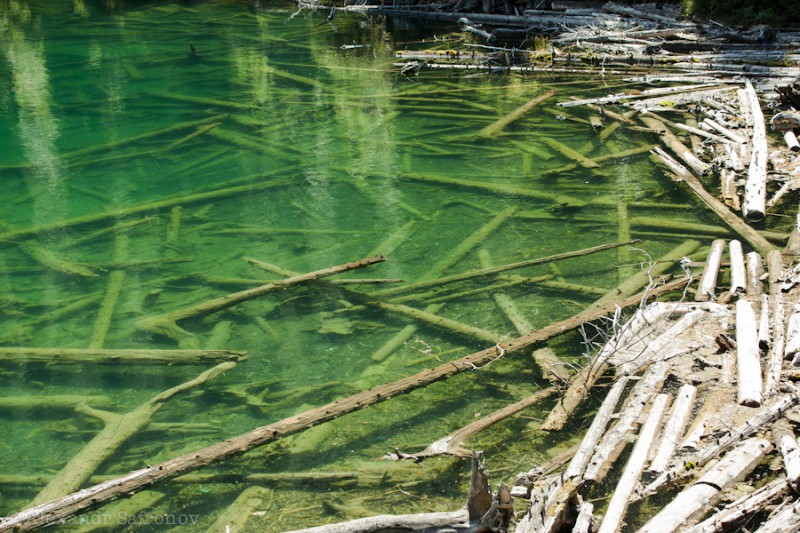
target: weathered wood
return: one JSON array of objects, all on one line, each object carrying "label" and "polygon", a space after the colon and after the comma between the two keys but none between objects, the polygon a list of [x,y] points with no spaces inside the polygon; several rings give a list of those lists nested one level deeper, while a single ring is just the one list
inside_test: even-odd
[{"label": "weathered wood", "polygon": [[768,151],[766,131],[766,127],[757,94],[750,80],[745,78],[745,93],[748,98],[753,120],[753,128],[751,156],[745,188],[743,207],[743,211],[745,218],[751,221],[759,221],[764,219],[766,215],[766,196]]},{"label": "weathered wood", "polygon": [[549,137],[542,137],[541,140],[551,148],[557,151],[566,157],[575,161],[579,165],[585,168],[590,169],[598,168],[600,165],[596,162],[583,155],[571,148]]},{"label": "weathered wood", "polygon": [[648,468],[650,472],[663,472],[668,466],[670,460],[675,451],[678,441],[683,433],[685,427],[692,409],[694,407],[696,394],[696,388],[689,384],[685,384],[677,391],[670,416],[666,423],[662,439],[653,459]]},{"label": "weathered wood", "polygon": [[0,363],[29,364],[117,364],[121,363],[144,364],[195,364],[217,363],[227,361],[241,361],[247,356],[245,352],[225,350],[165,350],[143,349],[107,349],[12,347],[0,347]]},{"label": "weathered wood", "polygon": [[[98,311],[97,317],[89,344],[89,348],[102,348],[105,343],[105,339],[109,329],[119,296],[125,282],[126,274],[124,270],[114,270],[109,275],[104,298]],[[114,252],[114,257],[115,261],[125,261],[128,257],[129,238],[127,234],[123,233],[119,233],[115,239]]]},{"label": "weathered wood", "polygon": [[644,409],[648,407],[663,385],[669,370],[669,365],[663,362],[659,362],[650,367],[643,377],[634,387],[614,426],[609,429],[598,444],[588,464],[583,477],[587,480],[598,482],[602,481],[626,445],[626,437],[633,429]]},{"label": "weathered wood", "polygon": [[691,149],[685,146],[668,128],[664,123],[651,116],[640,116],[639,118],[646,126],[659,135],[662,140],[675,155],[695,172],[700,175],[704,175],[710,173],[710,166],[695,156]]},{"label": "weathered wood", "polygon": [[[322,406],[256,429],[250,432],[208,447],[82,490],[60,499],[25,510],[0,520],[0,531],[25,531],[41,527],[105,503],[136,492],[154,484],[201,468],[224,458],[243,454],[249,450],[385,400],[398,394],[405,393],[489,362],[499,356],[497,347],[493,346],[474,354],[419,373]],[[616,309],[639,304],[644,295],[640,294],[600,309],[588,309],[571,318],[502,344],[502,349],[507,353],[518,351],[568,331],[587,321],[596,319]],[[676,290],[687,282],[682,280],[659,287],[648,293],[650,297]]]},{"label": "weathered wood", "polygon": [[758,341],[756,316],[751,303],[746,300],[737,300],[736,305],[736,330],[737,352],[737,400],[739,404],[754,407],[760,405],[762,400],[762,371],[760,363]]},{"label": "weathered wood", "polygon": [[793,435],[786,434],[781,437],[779,449],[784,461],[784,467],[786,471],[786,479],[789,486],[796,493],[800,492],[800,448],[796,439]]},{"label": "weathered wood", "polygon": [[743,144],[747,143],[747,139],[740,136],[736,134],[732,131],[710,118],[704,118],[703,123],[712,129],[718,132],[725,137],[731,141],[737,144]]},{"label": "weathered wood", "polygon": [[702,476],[700,480],[683,491],[640,529],[638,533],[666,533],[676,531],[682,526],[693,516],[707,508],[717,494],[727,485],[744,477],[760,462],[764,455],[770,451],[772,447],[770,443],[763,439],[753,438],[745,441],[724,456],[717,465]]},{"label": "weathered wood", "polygon": [[716,299],[715,294],[718,274],[725,245],[724,240],[719,239],[712,242],[711,248],[708,254],[702,276],[701,276],[698,289],[695,296],[695,301],[707,301]]},{"label": "weathered wood", "polygon": [[657,96],[696,91],[717,86],[714,84],[709,83],[707,84],[662,88],[655,89],[634,94],[623,94],[597,98],[559,102],[557,105],[561,107],[570,107],[588,104],[596,104],[615,103],[626,100],[647,98]]},{"label": "weathered wood", "polygon": [[597,533],[616,533],[620,527],[629,503],[629,499],[644,469],[644,465],[660,424],[662,415],[670,398],[667,394],[658,394],[653,401],[647,419],[638,436],[633,449],[614,491],[605,513],[603,521]]},{"label": "weathered wood", "polygon": [[762,283],[761,279],[764,273],[762,256],[756,251],[746,253],[746,269],[747,275],[746,296],[750,299],[755,299],[761,296],[762,290]]},{"label": "weathered wood", "polygon": [[550,90],[538,95],[513,111],[489,125],[483,128],[477,135],[477,137],[486,139],[491,138],[499,134],[509,125],[522,117],[534,108],[553,97],[558,92],[555,90]]},{"label": "weathered wood", "polygon": [[783,133],[784,139],[787,146],[792,152],[796,152],[800,151],[800,143],[797,138],[795,134],[792,130],[788,130]]},{"label": "weathered wood", "polygon": [[769,356],[764,388],[764,397],[768,398],[775,394],[780,383],[783,366],[785,348],[785,310],[782,299],[779,295],[771,296],[772,304],[772,321],[774,325],[772,339],[769,349]]},{"label": "weathered wood", "polygon": [[723,533],[733,531],[753,515],[762,511],[764,507],[784,497],[788,492],[788,486],[785,479],[780,478],[765,485],[759,489],[728,504],[721,510],[695,526],[685,529],[683,533]]},{"label": "weathered wood", "polygon": [[[83,406],[82,410],[90,414],[97,415],[106,422],[106,426],[42,489],[32,502],[36,506],[63,497],[78,489],[97,469],[111,455],[129,438],[149,423],[152,417],[163,405],[169,399],[178,394],[207,382],[222,373],[235,367],[234,362],[224,362],[202,373],[193,379],[164,391],[158,394],[126,415],[120,415]],[[0,520],[0,530],[5,526]]]},{"label": "weathered wood", "polygon": [[791,501],[785,502],[782,507],[771,515],[754,533],[786,533],[800,530],[800,502],[793,503]]},{"label": "weathered wood", "polygon": [[742,246],[740,241],[734,239],[729,242],[730,276],[731,280],[729,294],[737,296],[745,294],[747,286],[746,279],[745,259]]},{"label": "weathered wood", "polygon": [[239,495],[217,518],[208,530],[219,532],[242,531],[247,521],[258,508],[267,506],[266,500],[273,498],[273,491],[264,487],[256,486],[252,486],[242,491]]},{"label": "weathered wood", "polygon": [[371,265],[385,260],[384,256],[376,256],[319,270],[282,280],[271,282],[258,287],[230,294],[181,309],[160,315],[142,318],[137,321],[136,326],[140,330],[164,335],[171,338],[192,344],[195,339],[194,335],[176,325],[178,321],[219,311],[277,290],[281,290],[291,286],[315,280],[324,277]]},{"label": "weathered wood", "polygon": [[569,464],[564,474],[566,478],[582,478],[589,461],[613,414],[629,379],[624,377],[617,380],[608,392],[584,436],[578,449]]}]

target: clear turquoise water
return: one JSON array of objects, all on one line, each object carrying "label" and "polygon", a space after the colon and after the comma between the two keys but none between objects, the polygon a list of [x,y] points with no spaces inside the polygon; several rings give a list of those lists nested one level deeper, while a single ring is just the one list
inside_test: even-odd
[{"label": "clear turquoise water", "polygon": [[[325,15],[274,4],[255,9],[241,2],[0,2],[0,227],[0,341],[6,346],[81,348],[177,348],[176,340],[137,328],[138,319],[185,308],[253,285],[238,281],[278,279],[243,260],[249,256],[299,273],[385,253],[388,262],[338,277],[425,279],[479,268],[481,248],[499,265],[619,240],[618,202],[629,203],[629,214],[700,223],[694,209],[656,206],[689,202],[642,154],[614,161],[593,172],[580,168],[548,173],[572,162],[542,139],[549,138],[596,157],[653,142],[623,127],[602,142],[588,124],[589,109],[558,110],[553,103],[574,95],[601,95],[608,91],[589,76],[481,74],[429,70],[407,78],[392,68],[394,50],[420,46],[421,33],[359,15],[338,14],[330,26]],[[440,457],[415,466],[378,460],[396,447],[411,453],[469,422],[548,385],[526,352],[358,413],[203,471],[219,474],[302,474],[298,479],[217,478],[167,484],[110,510],[77,518],[55,530],[205,531],[220,526],[220,514],[247,487],[262,486],[257,502],[237,514],[248,518],[243,530],[280,531],[373,513],[455,509],[462,504],[470,466],[465,461]],[[191,336],[188,345],[246,351],[249,358],[210,382],[175,396],[98,468],[97,475],[114,475],[162,461],[346,395],[485,348],[486,343],[423,325],[385,361],[371,357],[410,321],[369,307],[348,310],[353,297],[328,284],[292,288],[180,324]],[[98,418],[73,409],[82,396],[95,396],[88,405],[123,415],[167,389],[190,380],[214,365],[19,363],[2,360],[0,386],[4,398],[49,398],[44,406],[7,406],[0,415],[4,436],[0,445],[0,513],[21,510],[103,427]],[[485,450],[492,482],[507,481],[566,446],[575,433],[542,436],[534,430],[551,403],[481,433],[470,445]],[[519,271],[530,276],[549,274],[593,288],[611,288],[649,257],[660,257],[685,239],[677,232],[656,235],[642,224],[632,230],[641,251],[609,252]],[[596,297],[527,285],[506,290],[534,328],[574,315]],[[492,332],[499,341],[518,335],[486,291],[451,300],[439,312],[443,316]],[[504,135],[482,141],[474,136],[483,128],[549,88],[559,95],[506,128]],[[480,242],[453,258],[456,247],[512,206],[518,211]],[[566,362],[582,357],[577,337],[557,345]],[[482,288],[493,282],[484,278],[451,288],[456,292]],[[312,479],[313,474],[348,474],[347,479]],[[66,406],[55,407],[53,397],[69,395]],[[108,328],[99,319],[105,304]],[[424,309],[425,299],[406,302]],[[379,288],[349,286],[365,293]]]}]

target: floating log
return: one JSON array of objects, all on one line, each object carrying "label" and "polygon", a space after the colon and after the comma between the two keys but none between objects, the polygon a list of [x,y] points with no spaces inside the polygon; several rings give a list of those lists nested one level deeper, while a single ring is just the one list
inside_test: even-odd
[{"label": "floating log", "polygon": [[660,424],[662,415],[669,400],[668,394],[658,394],[653,401],[647,419],[638,436],[633,449],[611,498],[598,533],[616,533],[619,529],[627,509],[630,497],[642,473],[649,452]]},{"label": "floating log", "polygon": [[648,468],[649,472],[663,472],[668,466],[670,460],[678,444],[678,440],[682,435],[692,409],[694,407],[696,394],[696,388],[689,384],[685,384],[677,391],[670,416],[666,423],[661,442]]},{"label": "floating log", "polygon": [[[89,487],[63,498],[28,509],[7,517],[0,519],[0,531],[24,531],[42,527],[107,502],[130,495],[156,483],[193,471],[230,456],[240,455],[252,449],[387,399],[401,393],[405,393],[491,361],[498,356],[497,346],[493,346],[461,359],[452,361],[409,377],[357,394],[256,429],[248,433],[145,469],[135,471],[110,481]],[[601,309],[585,310],[571,318],[502,344],[502,349],[507,353],[514,352],[562,334],[588,321],[593,320],[617,309],[641,303],[642,295],[637,295]],[[647,293],[651,297],[674,290],[687,283],[683,281],[666,284]]]},{"label": "floating log", "polygon": [[723,251],[725,247],[725,240],[714,240],[712,244],[706,260],[704,268],[695,297],[695,301],[707,301],[716,299],[715,295],[717,279]]},{"label": "floating log", "polygon": [[751,303],[746,300],[737,300],[736,305],[736,330],[737,352],[737,400],[739,404],[753,407],[760,406],[762,399],[762,371],[760,363],[758,341],[756,316]]},{"label": "floating log", "polygon": [[591,502],[581,501],[579,506],[579,510],[571,533],[590,533],[594,530],[593,525],[593,516],[594,506]]},{"label": "floating log", "polygon": [[215,298],[196,305],[164,314],[139,319],[136,324],[138,329],[167,336],[176,340],[192,341],[194,336],[177,325],[178,321],[207,314],[225,309],[274,291],[299,284],[385,261],[384,256],[376,256],[352,262],[311,272],[286,279],[268,283],[262,286]]},{"label": "floating log", "polygon": [[774,324],[773,338],[769,350],[769,355],[764,390],[764,397],[769,398],[776,392],[780,382],[783,366],[785,347],[784,325],[785,323],[785,310],[780,295],[771,296],[772,304],[772,320]]},{"label": "floating log", "polygon": [[746,253],[746,269],[747,273],[746,296],[750,299],[755,299],[761,296],[762,290],[762,283],[761,279],[764,273],[763,266],[763,261],[761,255],[756,251]]},{"label": "floating log", "polygon": [[685,163],[696,173],[700,175],[707,175],[710,171],[710,166],[695,156],[693,152],[680,141],[667,127],[664,123],[649,115],[639,116],[639,118],[649,129],[658,134],[662,140],[667,146],[679,159]]},{"label": "floating log", "polygon": [[688,86],[683,86],[654,89],[635,94],[623,94],[597,98],[559,102],[557,105],[561,107],[570,107],[588,104],[597,104],[616,103],[627,100],[647,98],[664,95],[698,91],[716,86],[715,84],[707,83]]},{"label": "floating log", "polygon": [[761,460],[772,448],[771,444],[763,439],[753,438],[745,441],[724,456],[716,466],[704,474],[698,482],[685,489],[640,529],[638,533],[668,533],[676,531],[686,523],[691,517],[708,508],[715,496],[729,484],[738,480],[750,473]]},{"label": "floating log", "polygon": [[726,168],[720,170],[721,191],[721,195],[725,204],[730,207],[735,211],[739,211],[740,207],[740,201],[736,183],[737,177],[734,171]]},{"label": "floating log", "polygon": [[[112,318],[121,292],[125,281],[126,275],[125,271],[121,270],[114,270],[109,274],[105,295],[100,307],[89,344],[89,348],[103,348],[106,336],[110,328]],[[129,238],[127,234],[123,233],[119,233],[115,239],[114,252],[114,257],[115,261],[122,261],[126,260],[128,256]]]},{"label": "floating log", "polygon": [[753,120],[753,129],[751,158],[748,170],[748,175],[745,185],[743,212],[746,219],[752,221],[759,221],[764,219],[766,215],[766,196],[768,151],[765,122],[755,90],[750,80],[745,78],[745,90],[749,103]]},{"label": "floating log", "polygon": [[112,349],[54,348],[0,347],[0,362],[20,364],[82,364],[86,363],[97,364],[116,364],[123,363],[146,364],[189,364],[193,365],[231,361],[242,361],[247,353],[227,350],[162,350],[140,349]]},{"label": "floating log", "polygon": [[786,533],[800,530],[800,502],[794,503],[791,501],[784,503],[782,507],[771,515],[759,528],[755,533]]},{"label": "floating log", "polygon": [[558,92],[554,90],[550,90],[535,97],[505,116],[493,123],[483,128],[477,135],[480,138],[491,138],[501,133],[506,127],[526,114],[535,107],[552,98]]},{"label": "floating log", "polygon": [[724,127],[715,121],[710,118],[705,118],[702,123],[706,125],[712,129],[718,132],[725,137],[731,141],[737,144],[747,144],[747,139],[740,136],[736,134],[729,129]]}]

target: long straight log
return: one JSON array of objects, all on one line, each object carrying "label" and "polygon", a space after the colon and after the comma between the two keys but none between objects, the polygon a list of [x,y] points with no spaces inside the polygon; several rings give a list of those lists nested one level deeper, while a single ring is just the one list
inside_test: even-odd
[{"label": "long straight log", "polygon": [[517,262],[484,269],[470,271],[460,274],[400,286],[370,293],[374,296],[384,297],[415,290],[427,288],[448,283],[458,282],[496,274],[510,270],[549,263],[591,254],[637,243],[638,239],[622,243],[609,243],[571,252],[567,252],[539,258]]},{"label": "long straight log", "polygon": [[753,407],[760,406],[762,399],[762,370],[759,357],[759,353],[756,316],[751,303],[746,300],[737,300],[736,305],[736,330],[737,352],[737,400],[739,404]]},{"label": "long straight log", "polygon": [[740,241],[734,239],[729,242],[730,276],[731,280],[729,294],[738,296],[745,294],[747,286],[746,279],[745,258],[742,246]]},{"label": "long straight log", "polygon": [[649,128],[658,134],[662,140],[673,153],[696,173],[700,175],[707,175],[710,171],[710,166],[695,156],[691,149],[685,146],[668,128],[664,123],[651,116],[639,116],[640,120]]},{"label": "long straight log", "polygon": [[689,384],[684,384],[678,391],[675,398],[670,416],[665,426],[663,437],[654,457],[648,468],[651,472],[662,472],[667,468],[668,463],[676,448],[679,439],[682,435],[692,408],[694,406],[696,394],[696,388]]},{"label": "long straight log", "polygon": [[115,364],[122,363],[145,364],[195,364],[217,363],[227,361],[242,361],[247,353],[227,350],[161,350],[139,349],[96,349],[68,348],[0,347],[0,362],[4,363],[27,364],[82,364],[86,363],[97,364]]},{"label": "long straight log", "polygon": [[558,92],[555,90],[551,90],[538,95],[510,113],[484,128],[476,135],[480,138],[488,139],[494,137],[503,131],[506,127],[526,114],[535,107],[541,104],[554,96]]},{"label": "long straight log", "polygon": [[745,79],[745,90],[749,103],[753,120],[753,129],[751,159],[748,169],[748,175],[745,185],[743,208],[745,218],[751,221],[759,221],[764,219],[766,215],[766,196],[768,149],[764,117],[754,88],[749,79]]},{"label": "long straight log", "polygon": [[597,533],[616,533],[621,525],[628,506],[630,496],[633,492],[636,484],[641,476],[649,452],[660,424],[662,416],[670,396],[666,394],[659,394],[654,399],[646,421],[637,438],[636,443],[611,498],[602,523]]},{"label": "long straight log", "polygon": [[211,313],[225,309],[274,291],[284,289],[288,287],[385,261],[384,256],[377,256],[311,272],[286,279],[268,283],[261,286],[216,298],[182,309],[159,315],[143,318],[137,321],[136,327],[141,330],[165,335],[176,340],[185,340],[190,343],[194,336],[177,325],[178,321]]},{"label": "long straight log", "polygon": [[714,300],[715,296],[718,273],[721,263],[722,255],[725,245],[724,240],[718,239],[713,242],[705,263],[704,268],[695,297],[695,301],[705,301]]},{"label": "long straight log", "polygon": [[[201,468],[226,458],[242,454],[250,450],[341,416],[380,402],[399,394],[408,392],[492,361],[499,355],[497,347],[493,346],[461,359],[449,362],[400,380],[377,387],[256,429],[250,432],[176,458],[79,491],[60,499],[31,508],[0,520],[0,532],[13,531],[29,531],[61,520],[102,504],[134,493],[154,484]],[[507,353],[518,351],[571,330],[583,323],[601,317],[617,308],[640,304],[643,293],[600,309],[588,309],[568,319],[502,344],[502,349]],[[660,287],[647,294],[652,297],[678,289],[687,282],[680,280]]]}]

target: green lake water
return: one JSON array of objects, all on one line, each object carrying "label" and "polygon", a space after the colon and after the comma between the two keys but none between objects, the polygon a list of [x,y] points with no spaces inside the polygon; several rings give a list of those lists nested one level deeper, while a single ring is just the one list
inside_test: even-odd
[{"label": "green lake water", "polygon": [[[404,76],[392,66],[395,49],[428,47],[448,26],[412,31],[406,25],[339,13],[329,25],[326,12],[297,11],[290,3],[255,7],[243,2],[0,1],[0,314],[0,341],[4,346],[47,348],[213,348],[246,351],[248,358],[206,383],[176,394],[97,468],[96,475],[113,476],[155,464],[328,402],[491,346],[490,342],[441,330],[362,302],[351,291],[373,294],[395,285],[301,285],[180,323],[179,339],[145,330],[138,321],[282,278],[245,260],[250,257],[301,274],[382,253],[388,261],[337,278],[398,278],[412,282],[587,248],[629,238],[620,220],[627,212],[637,246],[510,272],[593,288],[588,294],[530,282],[503,287],[533,329],[572,316],[648,262],[679,246],[688,237],[677,230],[655,231],[651,220],[712,224],[643,152],[586,169],[554,149],[553,140],[594,158],[646,146],[655,140],[624,126],[603,139],[589,125],[590,108],[557,109],[555,101],[622,90],[626,82],[583,74],[425,71]],[[460,375],[203,470],[204,479],[180,479],[52,528],[59,531],[225,531],[219,516],[246,488],[263,486],[238,515],[249,520],[233,530],[275,532],[373,514],[460,508],[469,479],[469,461],[445,457],[414,464],[380,460],[387,451],[414,452],[473,420],[549,386],[528,352],[512,354],[481,370]],[[1,367],[0,514],[20,511],[103,427],[103,411],[124,415],[166,390],[193,379],[216,364],[18,362],[4,355]],[[572,444],[583,419],[562,434],[542,435],[535,428],[553,405],[552,400],[480,433],[469,445],[485,451],[491,482],[513,483],[514,477]],[[518,336],[516,327],[496,306],[492,286],[509,280],[486,277],[436,288],[437,293],[410,292],[402,303],[421,310],[440,302],[439,315],[486,331],[498,341]],[[557,90],[556,96],[486,140],[475,136],[484,128],[546,90]],[[584,361],[584,347],[576,335],[552,343],[567,365]],[[411,323],[419,326],[390,354],[381,347]],[[483,229],[486,237],[472,243],[470,236]]]}]

